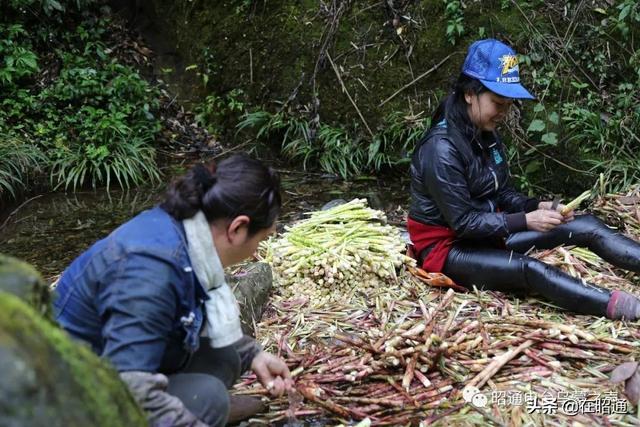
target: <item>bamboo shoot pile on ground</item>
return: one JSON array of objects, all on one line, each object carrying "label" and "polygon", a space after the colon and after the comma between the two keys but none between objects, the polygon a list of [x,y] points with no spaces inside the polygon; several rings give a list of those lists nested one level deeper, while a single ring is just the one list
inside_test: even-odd
[{"label": "bamboo shoot pile on ground", "polygon": [[344,298],[357,292],[365,294],[371,290],[397,281],[396,271],[405,264],[415,266],[415,261],[405,255],[406,247],[397,228],[387,224],[385,214],[381,211],[368,208],[364,199],[355,199],[349,202],[324,211],[312,212],[310,217],[286,228],[286,232],[278,238],[269,240],[262,245],[263,259],[271,264],[282,292],[291,295],[307,295],[318,303]]},{"label": "bamboo shoot pile on ground", "polygon": [[[563,412],[558,399],[561,394],[576,396],[615,396],[618,404],[625,404],[621,386],[610,382],[608,376],[615,367],[631,360],[640,360],[640,334],[638,322],[622,322],[564,312],[547,302],[531,297],[523,299],[494,292],[453,293],[430,287],[400,270],[397,279],[363,293],[356,292],[346,295],[340,286],[326,289],[342,296],[318,304],[313,295],[302,291],[290,292],[296,281],[308,277],[307,273],[293,278],[279,287],[264,318],[257,326],[258,338],[267,349],[278,353],[286,360],[295,376],[298,390],[304,398],[302,405],[296,405],[295,416],[316,421],[318,425],[352,425],[361,420],[377,425],[439,425],[443,426],[530,425],[576,426],[581,425],[640,425],[640,420],[630,407],[620,405],[614,413],[585,407],[576,415]],[[640,288],[632,283],[635,277],[612,267],[586,249],[562,247],[531,254],[584,279],[609,288],[622,289],[639,294]],[[614,224],[622,217],[625,232],[636,239],[640,238],[640,217],[635,206],[625,203],[637,195],[596,200],[595,207]],[[286,397],[269,401],[269,411],[254,420],[267,426],[286,419],[289,407]],[[235,387],[235,393],[265,396],[266,392],[251,374]],[[463,390],[470,385],[476,386],[487,399],[486,407],[477,407],[463,400]],[[518,400],[493,399],[501,393],[520,394]],[[522,399],[524,395],[539,398],[537,410]],[[556,405],[545,408],[540,406],[545,396],[555,399]]]}]

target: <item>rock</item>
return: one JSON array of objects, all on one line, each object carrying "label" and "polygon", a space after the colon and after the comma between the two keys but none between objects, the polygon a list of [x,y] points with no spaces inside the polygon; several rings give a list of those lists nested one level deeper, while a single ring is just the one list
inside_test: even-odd
[{"label": "rock", "polygon": [[328,210],[337,206],[347,203],[347,201],[343,199],[339,198],[340,199],[334,199],[324,204],[321,209],[323,211]]},{"label": "rock", "polygon": [[51,298],[51,294],[47,285],[45,284],[40,275],[32,266],[15,258],[0,254],[0,290],[15,295],[32,306],[36,311],[47,318],[52,319],[52,314],[50,302]]},{"label": "rock", "polygon": [[383,198],[379,193],[375,193],[373,192],[369,194],[368,194],[366,198],[367,198],[368,205],[373,209],[384,211],[386,206],[383,200]]},{"label": "rock", "polygon": [[[61,329],[42,317],[31,307],[13,293],[0,292],[0,370],[2,377],[0,384],[0,424],[4,427],[57,427],[90,426],[94,427],[123,426],[147,426],[146,418],[115,371],[85,346],[72,341]],[[15,275],[0,277],[0,288],[15,288],[17,282],[7,283],[4,278],[9,277],[8,282],[17,280]],[[20,290],[33,285],[34,276],[28,273],[26,284],[16,286]]]},{"label": "rock", "polygon": [[254,324],[260,321],[266,303],[271,289],[273,280],[271,267],[265,263],[257,262],[245,265],[242,270],[234,275],[227,275],[226,278],[229,285],[232,289],[240,306],[242,327],[244,333],[255,337],[255,331]]},{"label": "rock", "polygon": [[409,233],[408,232],[406,228],[402,227],[398,227],[398,228],[400,235],[400,236],[404,243],[408,244],[412,244]]}]

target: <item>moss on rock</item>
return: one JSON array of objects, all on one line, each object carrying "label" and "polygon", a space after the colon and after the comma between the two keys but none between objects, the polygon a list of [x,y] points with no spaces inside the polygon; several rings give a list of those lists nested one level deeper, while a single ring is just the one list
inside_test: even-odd
[{"label": "moss on rock", "polygon": [[74,342],[61,330],[44,319],[32,308],[12,293],[0,292],[0,371],[4,377],[0,384],[0,411],[2,418],[0,426],[36,426],[56,427],[93,426],[97,427],[142,426],[147,425],[145,417],[114,370],[84,346]]},{"label": "moss on rock", "polygon": [[0,291],[7,292],[17,296],[29,304],[39,313],[47,318],[51,319],[51,308],[50,303],[51,295],[49,289],[38,272],[29,264],[12,257],[0,254]]}]

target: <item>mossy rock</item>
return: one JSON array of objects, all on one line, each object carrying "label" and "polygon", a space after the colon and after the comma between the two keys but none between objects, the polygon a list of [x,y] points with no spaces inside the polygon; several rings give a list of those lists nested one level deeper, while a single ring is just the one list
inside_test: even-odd
[{"label": "mossy rock", "polygon": [[12,293],[0,292],[0,370],[2,377],[0,384],[0,427],[84,427],[89,426],[96,427],[147,426],[146,418],[123,383],[119,380],[117,372],[84,346],[74,342],[61,330],[43,318],[32,308]]},{"label": "mossy rock", "polygon": [[51,294],[48,287],[43,280],[40,274],[29,264],[12,257],[0,254],[0,290],[15,295],[32,306],[39,314],[51,319]]}]

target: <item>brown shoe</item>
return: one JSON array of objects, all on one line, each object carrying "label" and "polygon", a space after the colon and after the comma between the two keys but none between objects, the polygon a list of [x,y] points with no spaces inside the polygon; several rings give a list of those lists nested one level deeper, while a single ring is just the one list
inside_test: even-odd
[{"label": "brown shoe", "polygon": [[230,424],[234,424],[251,417],[265,410],[267,406],[258,398],[248,396],[234,395],[230,395],[230,406],[229,415],[227,423]]}]

